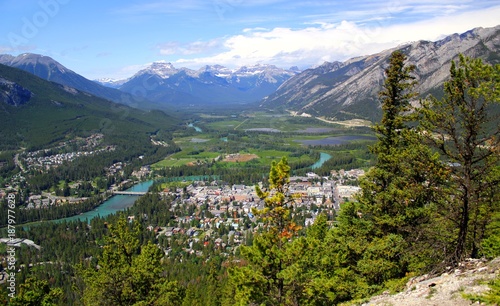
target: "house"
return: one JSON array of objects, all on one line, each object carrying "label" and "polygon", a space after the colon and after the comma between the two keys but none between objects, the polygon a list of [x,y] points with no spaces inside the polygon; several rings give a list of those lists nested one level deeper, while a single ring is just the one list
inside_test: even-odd
[{"label": "house", "polygon": [[355,194],[361,190],[361,188],[357,186],[342,185],[338,185],[336,188],[337,194],[340,200],[345,199],[343,198],[351,199]]},{"label": "house", "polygon": [[309,171],[306,175],[308,179],[312,179],[320,177],[315,173],[311,172],[310,173]]},{"label": "house", "polygon": [[193,236],[196,231],[196,229],[192,228],[191,228],[186,231],[186,235],[191,236]]},{"label": "house", "polygon": [[313,225],[315,221],[315,218],[306,218],[305,221],[305,226],[307,227]]},{"label": "house", "polygon": [[167,227],[165,230],[165,236],[170,237],[173,235],[174,228],[172,227]]},{"label": "house", "polygon": [[235,191],[240,192],[246,188],[246,186],[244,185],[238,184],[236,184],[232,186],[232,190]]}]

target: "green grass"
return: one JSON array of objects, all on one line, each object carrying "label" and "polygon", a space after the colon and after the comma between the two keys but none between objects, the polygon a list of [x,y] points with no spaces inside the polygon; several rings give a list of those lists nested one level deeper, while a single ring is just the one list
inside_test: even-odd
[{"label": "green grass", "polygon": [[207,123],[206,126],[212,129],[223,131],[228,130],[234,130],[236,126],[240,125],[244,120],[234,120],[228,119],[230,120],[225,120]]},{"label": "green grass", "polygon": [[162,168],[167,167],[173,167],[185,165],[191,163],[197,162],[198,161],[211,160],[215,158],[220,155],[220,153],[214,152],[202,152],[198,154],[192,155],[192,151],[181,151],[170,156],[150,166],[154,169]]},{"label": "green grass", "polygon": [[304,130],[310,127],[323,127],[338,128],[337,125],[330,124],[311,118],[293,117],[287,114],[269,113],[259,111],[246,114],[236,119],[233,117],[201,117],[202,123],[204,118],[208,121],[204,124],[209,128],[221,131],[229,131],[233,130],[244,131],[249,129],[266,128],[279,130],[282,132],[294,132]]},{"label": "green grass", "polygon": [[[174,141],[182,150],[151,166],[154,168],[173,167],[185,165],[191,163],[210,161],[220,155],[225,155],[230,153],[255,154],[260,158],[245,162],[227,162],[219,161],[216,167],[230,168],[244,166],[248,164],[255,166],[267,166],[273,161],[278,160],[284,156],[288,156],[291,163],[312,164],[317,161],[307,155],[297,156],[294,151],[306,147],[296,140],[316,140],[328,137],[356,133],[354,129],[349,129],[330,124],[311,118],[292,117],[287,114],[267,113],[261,111],[257,112],[243,112],[234,116],[203,116],[189,119],[196,121],[196,125],[201,127],[204,132],[196,133],[188,131],[174,133]],[[272,128],[284,131],[283,133],[266,133],[252,132],[244,133],[245,130],[253,128]],[[310,128],[326,128],[333,130],[317,134],[298,132]],[[193,138],[208,140],[205,142],[192,142]],[[222,141],[220,137],[229,137],[229,142]],[[321,152],[328,152],[328,149],[322,148]]]},{"label": "green grass", "polygon": [[[173,167],[185,165],[189,163],[193,163],[197,161],[211,160],[222,154],[215,152],[205,152],[195,155],[190,155],[190,152],[186,151],[182,151],[172,155],[167,158],[152,165],[153,170],[166,167]],[[266,150],[251,149],[247,150],[243,150],[238,153],[243,154],[255,154],[260,158],[245,162],[233,162],[219,161],[218,164],[227,167],[239,167],[247,163],[252,163],[262,165],[268,165],[273,161],[278,161],[284,156],[289,156],[291,152],[276,150]],[[316,161],[307,155],[301,155],[303,156],[289,158],[289,162],[307,161],[312,164]]]},{"label": "green grass", "polygon": [[183,159],[178,159],[168,158],[151,165],[151,168],[155,169],[159,169],[164,168],[182,166],[188,164],[188,163],[193,160]]}]

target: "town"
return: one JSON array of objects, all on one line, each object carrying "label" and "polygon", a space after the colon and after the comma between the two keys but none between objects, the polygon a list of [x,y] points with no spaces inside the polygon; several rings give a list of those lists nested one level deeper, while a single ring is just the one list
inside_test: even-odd
[{"label": "town", "polygon": [[[155,232],[157,239],[167,255],[174,256],[183,256],[187,254],[198,256],[203,256],[203,249],[208,247],[219,249],[226,255],[234,253],[241,244],[250,243],[254,233],[259,231],[263,225],[254,215],[254,211],[264,208],[264,202],[258,197],[254,186],[236,184],[228,185],[218,181],[207,182],[203,181],[195,181],[180,188],[165,188],[158,193],[165,199],[173,199],[170,210],[177,216],[166,224],[149,224],[148,230]],[[351,200],[360,189],[356,184],[359,178],[365,174],[360,168],[347,171],[332,171],[330,177],[320,177],[312,172],[302,177],[295,176],[290,178],[288,193],[290,197],[295,199],[293,206],[293,217],[305,228],[313,224],[317,216],[321,213],[326,214],[332,224],[335,215],[344,201]],[[131,214],[127,219],[131,222],[138,217]],[[148,219],[152,216],[143,215],[142,218]],[[172,252],[176,246],[178,251]]]},{"label": "town", "polygon": [[[255,186],[236,184],[231,185],[218,180],[204,181],[181,182],[179,187],[162,187],[159,193],[166,205],[170,202],[170,209],[175,217],[165,224],[148,224],[147,229],[154,232],[160,245],[168,256],[203,256],[202,248],[213,248],[221,250],[222,254],[228,255],[235,252],[242,243],[251,243],[251,238],[262,226],[253,211],[263,208],[264,203],[256,194]],[[326,214],[331,223],[342,202],[351,199],[360,189],[357,185],[359,178],[365,174],[363,169],[332,171],[328,177],[321,177],[311,171],[305,176],[291,176],[288,192],[294,199],[294,217],[304,228],[314,223],[316,217],[321,213]],[[22,210],[49,210],[59,206],[76,205],[86,200],[88,197],[77,197],[73,194],[65,196],[47,192],[28,195],[26,202],[18,208]],[[160,180],[149,166],[143,166],[131,173],[130,178],[109,186],[102,194],[107,198],[116,193],[142,181]],[[125,163],[117,162],[105,170],[109,177],[122,175]],[[11,186],[1,189],[0,197],[4,197],[15,189]],[[70,185],[74,190],[84,182],[75,182]],[[129,215],[127,219],[131,222],[139,216]],[[129,193],[134,197],[147,192]],[[140,217],[147,220],[152,216],[144,215]],[[176,245],[178,250],[173,252]]]}]

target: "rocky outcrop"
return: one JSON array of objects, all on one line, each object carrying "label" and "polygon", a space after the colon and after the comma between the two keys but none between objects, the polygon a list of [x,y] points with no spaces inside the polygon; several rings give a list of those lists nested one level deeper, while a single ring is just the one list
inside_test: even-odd
[{"label": "rocky outcrop", "polygon": [[0,78],[0,100],[4,103],[14,106],[18,106],[26,104],[30,100],[32,96],[32,92],[19,85],[16,83],[7,80],[3,78]]},{"label": "rocky outcrop", "polygon": [[500,258],[488,262],[477,259],[471,259],[462,263],[458,268],[438,276],[432,277],[425,275],[411,279],[407,284],[404,291],[394,295],[387,293],[373,297],[367,302],[360,305],[364,306],[387,305],[410,306],[460,306],[473,305],[473,302],[464,297],[464,295],[475,295],[483,293],[490,289],[487,285],[487,282],[499,276],[500,268]]}]

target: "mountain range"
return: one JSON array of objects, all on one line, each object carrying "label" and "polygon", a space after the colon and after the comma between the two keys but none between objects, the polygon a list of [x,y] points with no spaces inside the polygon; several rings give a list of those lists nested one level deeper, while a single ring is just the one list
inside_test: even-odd
[{"label": "mountain range", "polygon": [[500,25],[492,28],[477,28],[461,34],[455,34],[434,42],[428,41],[418,41],[406,44],[375,54],[353,58],[344,62],[326,62],[318,67],[306,70],[283,83],[276,91],[261,101],[261,107],[276,109],[284,109],[335,120],[354,119],[365,119],[373,121],[379,120],[381,112],[378,96],[384,82],[384,70],[388,65],[389,57],[394,50],[401,50],[407,57],[407,63],[416,65],[415,76],[419,84],[415,89],[419,94],[419,98],[425,97],[429,94],[440,96],[442,92],[442,85],[449,76],[450,62],[457,59],[459,53],[475,58],[480,58],[490,64],[500,64]]},{"label": "mountain range", "polygon": [[103,85],[110,86],[132,94],[143,94],[145,98],[159,104],[164,103],[173,105],[192,104],[196,105],[205,104],[212,105],[219,104],[237,104],[255,102],[272,93],[285,81],[299,72],[296,67],[285,70],[272,65],[265,65],[259,64],[252,66],[244,66],[234,70],[218,65],[208,65],[197,70],[193,70],[186,68],[175,68],[171,63],[163,62],[155,62],[146,68],[141,70],[127,80],[114,81],[110,80],[97,80]]},{"label": "mountain range", "polygon": [[[429,94],[440,95],[443,83],[449,75],[450,62],[457,59],[459,53],[476,58],[482,58],[486,63],[495,64],[500,63],[500,25],[492,28],[477,28],[461,34],[454,34],[437,41],[418,41],[409,43],[375,54],[357,57],[343,62],[327,62],[317,67],[300,72],[296,67],[282,69],[272,65],[262,65],[246,66],[233,70],[220,65],[212,65],[193,70],[186,68],[176,68],[169,62],[155,62],[124,80],[117,80],[104,79],[93,81],[86,79],[47,56],[26,53],[15,57],[10,55],[0,55],[0,63],[27,71],[49,81],[53,81],[105,99],[143,109],[179,109],[202,105],[210,107],[243,104],[258,102],[261,108],[293,111],[335,120],[355,119],[379,120],[381,112],[378,96],[384,81],[384,70],[387,66],[390,55],[394,50],[400,49],[407,55],[408,63],[416,66],[415,75],[418,81],[417,91],[421,98]],[[23,97],[19,101],[11,103],[22,103]]]},{"label": "mountain range", "polygon": [[259,101],[276,90],[284,81],[298,73],[298,68],[293,67],[287,71],[272,65],[257,65],[231,70],[220,65],[206,66],[198,70],[193,70],[186,68],[175,68],[172,64],[164,62],[155,62],[146,68],[139,71],[128,79],[120,80],[103,79],[92,81],[65,67],[51,57],[37,54],[27,53],[16,56],[8,55],[0,55],[0,64],[22,69],[46,80],[69,86],[105,99],[143,109],[169,109],[192,105],[239,104]]}]

